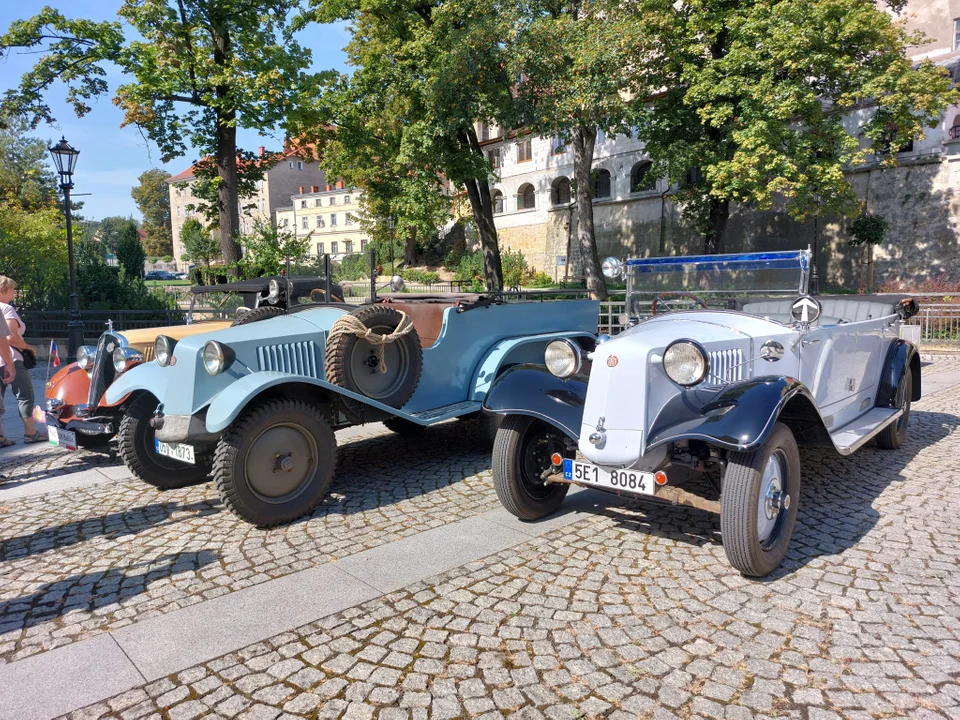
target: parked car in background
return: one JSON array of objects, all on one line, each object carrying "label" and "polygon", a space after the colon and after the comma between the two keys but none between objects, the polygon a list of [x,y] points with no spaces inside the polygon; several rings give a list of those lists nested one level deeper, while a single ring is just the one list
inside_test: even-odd
[{"label": "parked car in background", "polygon": [[189,275],[189,273],[185,272],[175,272],[177,273],[173,273],[175,279],[183,280],[188,279]]},{"label": "parked car in background", "polygon": [[[363,306],[307,305],[254,327],[235,327],[180,339],[168,353],[121,376],[107,392],[107,403],[127,402],[138,408],[121,423],[119,443],[124,462],[140,479],[159,487],[174,487],[211,471],[223,504],[243,519],[260,527],[285,523],[312,511],[328,491],[336,464],[335,429],[381,419],[393,432],[414,432],[447,419],[476,415],[493,380],[508,367],[540,357],[548,342],[561,338],[592,350],[599,304],[590,300],[526,301],[506,302],[495,296],[462,294],[434,295],[393,294]],[[402,463],[402,456],[383,460]]]},{"label": "parked car in background", "polygon": [[[128,411],[151,413],[155,408],[134,407],[131,401],[108,402],[103,395],[116,378],[136,365],[162,357],[172,349],[172,344],[186,337],[281,315],[293,305],[323,297],[327,288],[323,277],[265,277],[228,284],[192,287],[184,325],[116,330],[111,322],[96,344],[79,347],[77,360],[62,367],[46,384],[45,408],[37,408],[36,418],[48,425],[51,443],[70,448],[104,446],[117,433],[121,417]],[[338,284],[330,287],[331,295],[338,300],[342,291]]]},{"label": "parked car in background", "polygon": [[899,449],[907,433],[911,402],[920,399],[920,362],[915,346],[898,338],[900,322],[919,311],[913,298],[886,296],[807,296],[809,251],[710,256],[605,260],[604,273],[628,282],[624,331],[612,339],[602,335],[592,353],[567,340],[552,341],[539,361],[514,367],[502,375],[486,397],[485,409],[502,417],[493,453],[494,484],[503,506],[525,520],[546,516],[558,509],[571,483],[636,498],[662,500],[718,512],[725,553],[731,564],[746,576],[764,576],[779,566],[786,553],[798,514],[802,472],[798,445],[819,445],[848,456],[874,437],[881,448]]},{"label": "parked car in background", "polygon": [[175,275],[167,271],[160,270],[148,271],[144,276],[144,280],[151,281],[170,280],[177,279]]}]

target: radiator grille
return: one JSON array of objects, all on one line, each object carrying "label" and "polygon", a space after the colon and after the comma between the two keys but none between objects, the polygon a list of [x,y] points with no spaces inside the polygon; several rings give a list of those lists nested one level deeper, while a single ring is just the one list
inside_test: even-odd
[{"label": "radiator grille", "polygon": [[259,367],[260,371],[273,371],[319,378],[317,367],[315,342],[311,341],[259,346],[257,350]]},{"label": "radiator grille", "polygon": [[90,372],[90,383],[87,402],[92,409],[98,405],[106,390],[113,381],[116,374],[113,362],[113,351],[121,345],[119,338],[111,333],[105,333],[99,338],[96,348],[96,352]]},{"label": "radiator grille", "polygon": [[738,349],[713,351],[709,353],[710,369],[706,382],[709,385],[723,385],[742,380],[744,375],[744,369],[742,352]]}]

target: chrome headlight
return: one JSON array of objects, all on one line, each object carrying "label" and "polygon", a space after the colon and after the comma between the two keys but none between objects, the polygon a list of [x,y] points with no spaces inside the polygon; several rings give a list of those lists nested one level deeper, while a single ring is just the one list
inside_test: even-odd
[{"label": "chrome headlight", "polygon": [[122,373],[143,361],[143,354],[133,348],[125,347],[117,347],[113,353],[113,361],[114,367],[117,373]]},{"label": "chrome headlight", "polygon": [[700,383],[706,378],[709,371],[709,359],[704,349],[696,341],[686,339],[674,341],[666,349],[663,356],[663,366],[666,373],[671,380],[680,386],[689,387]]},{"label": "chrome headlight", "polygon": [[267,301],[272,304],[274,304],[279,300],[280,294],[280,283],[275,279],[270,279],[268,287],[268,292]]},{"label": "chrome headlight", "polygon": [[565,339],[551,341],[545,348],[544,362],[548,370],[557,377],[566,378],[576,374],[582,366],[582,354],[579,347],[572,341]]},{"label": "chrome headlight", "polygon": [[171,362],[172,354],[176,344],[176,340],[160,334],[155,340],[154,349],[155,358],[158,364],[162,367],[168,366]]},{"label": "chrome headlight", "polygon": [[614,280],[619,278],[622,276],[623,268],[621,261],[614,257],[609,257],[602,261],[601,269],[604,276],[609,279]]},{"label": "chrome headlight", "polygon": [[220,373],[224,370],[226,363],[226,354],[224,348],[220,343],[210,340],[204,346],[202,355],[203,364],[206,371],[211,375],[216,375]]},{"label": "chrome headlight", "polygon": [[76,360],[81,369],[85,370],[92,366],[96,352],[96,347],[84,345],[78,348]]}]

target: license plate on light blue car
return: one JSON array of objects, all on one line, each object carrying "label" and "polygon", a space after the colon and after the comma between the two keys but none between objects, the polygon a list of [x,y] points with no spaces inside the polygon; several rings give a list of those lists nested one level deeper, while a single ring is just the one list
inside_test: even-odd
[{"label": "license plate on light blue car", "polygon": [[655,477],[653,473],[649,473],[630,470],[608,470],[592,464],[569,459],[565,459],[563,466],[563,475],[565,479],[575,482],[623,492],[645,495],[655,495],[656,491]]},{"label": "license plate on light blue car", "polygon": [[195,464],[195,456],[194,447],[190,445],[169,443],[165,443],[155,439],[155,447],[157,454],[190,464]]}]

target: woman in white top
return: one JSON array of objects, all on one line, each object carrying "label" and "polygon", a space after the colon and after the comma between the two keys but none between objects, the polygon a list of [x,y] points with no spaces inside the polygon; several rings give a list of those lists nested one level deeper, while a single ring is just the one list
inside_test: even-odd
[{"label": "woman in white top", "polygon": [[[17,350],[31,348],[23,339],[26,327],[11,303],[14,297],[17,285],[11,278],[0,275],[0,309],[3,319],[9,330],[9,340],[14,361],[15,375],[11,382],[0,381],[0,400],[8,384],[17,400],[20,413],[24,426],[24,444],[46,441],[46,435],[37,432],[32,415],[35,399],[32,381],[29,371],[24,367],[22,354]],[[0,447],[6,447],[16,443],[4,437],[0,442]],[[5,360],[0,356],[0,367],[5,367]]]}]

